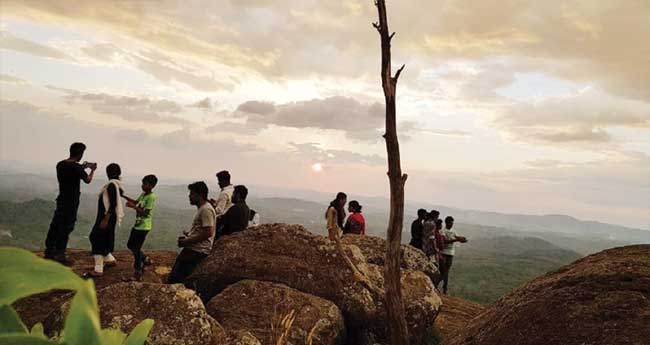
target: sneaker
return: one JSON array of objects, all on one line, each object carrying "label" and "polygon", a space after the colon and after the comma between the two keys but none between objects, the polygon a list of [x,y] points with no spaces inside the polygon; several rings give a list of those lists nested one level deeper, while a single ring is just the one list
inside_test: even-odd
[{"label": "sneaker", "polygon": [[105,262],[104,265],[105,268],[109,268],[117,266],[117,261],[107,261],[109,262]]},{"label": "sneaker", "polygon": [[144,266],[149,266],[153,264],[152,259],[151,261],[150,257],[146,256],[145,257],[143,262]]}]

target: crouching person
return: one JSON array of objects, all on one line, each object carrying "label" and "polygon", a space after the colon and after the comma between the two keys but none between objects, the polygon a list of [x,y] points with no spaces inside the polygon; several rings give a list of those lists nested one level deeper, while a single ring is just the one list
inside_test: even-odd
[{"label": "crouching person", "polygon": [[215,236],[216,216],[216,212],[212,206],[208,201],[208,187],[204,182],[200,181],[188,185],[190,204],[197,207],[197,211],[190,229],[183,231],[183,236],[178,238],[178,246],[183,248],[177,257],[167,282],[171,284],[178,283],[183,283],[185,279],[189,276],[203,259],[208,256],[211,250]]}]

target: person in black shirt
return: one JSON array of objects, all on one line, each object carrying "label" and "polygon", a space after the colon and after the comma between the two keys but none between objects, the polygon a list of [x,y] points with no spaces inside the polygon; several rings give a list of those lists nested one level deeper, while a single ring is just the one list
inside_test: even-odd
[{"label": "person in black shirt", "polygon": [[412,222],[411,229],[411,233],[412,239],[411,237],[410,245],[421,250],[423,249],[422,237],[423,229],[423,223],[427,215],[427,211],[424,209],[418,209],[418,218]]},{"label": "person in black shirt", "polygon": [[217,236],[228,235],[244,230],[247,228],[250,216],[250,210],[246,203],[246,199],[248,192],[247,188],[242,185],[236,185],[233,190],[232,201],[233,205],[229,208],[223,216],[219,217],[217,224]]},{"label": "person in black shirt", "polygon": [[[65,264],[70,264],[71,262],[65,254],[70,233],[74,230],[79,203],[80,193],[80,181],[84,181],[87,184],[91,183],[96,168],[96,164],[87,163],[79,164],[83,156],[86,146],[82,143],[73,143],[70,147],[70,157],[59,162],[56,167],[59,192],[56,202],[56,207],[47,235],[45,243],[45,258],[52,259]],[[86,169],[90,169],[90,174],[86,174]]]}]

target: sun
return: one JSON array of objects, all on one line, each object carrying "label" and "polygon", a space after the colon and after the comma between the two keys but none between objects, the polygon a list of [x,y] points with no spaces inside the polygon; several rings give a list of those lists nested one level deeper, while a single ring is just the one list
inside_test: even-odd
[{"label": "sun", "polygon": [[321,172],[323,169],[323,167],[321,163],[316,163],[311,166],[311,167],[314,172]]}]

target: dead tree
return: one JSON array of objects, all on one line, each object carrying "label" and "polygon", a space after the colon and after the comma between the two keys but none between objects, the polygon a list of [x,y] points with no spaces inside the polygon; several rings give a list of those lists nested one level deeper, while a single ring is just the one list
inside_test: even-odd
[{"label": "dead tree", "polygon": [[385,132],[383,136],[386,143],[388,162],[388,174],[390,186],[390,212],[387,233],[387,247],[384,271],[385,289],[385,301],[388,318],[388,329],[390,336],[390,345],[408,345],[408,332],[402,300],[401,288],[400,259],[401,239],[404,211],[404,186],[408,175],[401,172],[400,154],[396,126],[396,87],[398,79],[405,65],[401,66],[393,77],[391,70],[391,41],[396,33],[389,33],[385,2],[384,0],[375,0],[375,4],[378,10],[379,22],[372,23],[380,35],[382,60],[381,77],[386,106],[385,111]]}]

